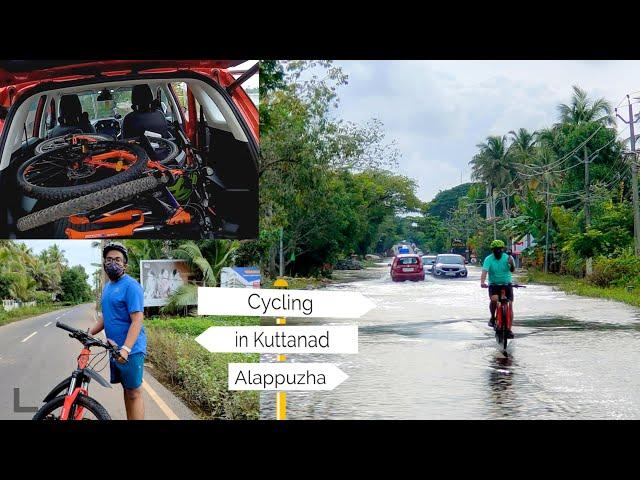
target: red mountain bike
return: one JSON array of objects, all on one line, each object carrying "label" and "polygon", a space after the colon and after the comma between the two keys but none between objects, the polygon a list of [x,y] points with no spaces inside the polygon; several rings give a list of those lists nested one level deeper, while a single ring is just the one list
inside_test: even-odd
[{"label": "red mountain bike", "polygon": [[[78,340],[83,344],[83,348],[77,359],[77,368],[70,376],[54,387],[44,400],[45,404],[35,413],[33,420],[110,420],[111,418],[106,409],[94,399],[89,396],[88,387],[91,380],[95,380],[101,385],[108,388],[112,388],[110,384],[95,370],[95,366],[109,355],[120,357],[117,347],[93,337],[86,332],[73,328],[57,321],[57,327],[70,332],[69,336]],[[103,348],[104,352],[97,354],[92,354],[90,350],[93,346]]]},{"label": "red mountain bike", "polygon": [[[506,355],[506,353],[508,342],[508,332],[512,330],[513,318],[513,307],[511,302],[506,295],[506,285],[501,285],[499,300],[500,304],[496,312],[496,319],[494,327],[496,341]],[[511,287],[516,288],[526,288],[526,286],[517,284],[510,284]]]}]

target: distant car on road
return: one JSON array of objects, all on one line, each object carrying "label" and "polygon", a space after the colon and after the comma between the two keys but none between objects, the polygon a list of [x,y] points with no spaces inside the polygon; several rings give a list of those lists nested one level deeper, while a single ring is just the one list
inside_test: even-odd
[{"label": "distant car on road", "polygon": [[399,254],[392,260],[390,274],[393,281],[403,281],[407,280],[416,281],[421,281],[425,280],[425,274],[422,263],[421,257],[415,254]]},{"label": "distant car on road", "polygon": [[435,255],[423,255],[422,258],[423,268],[425,272],[431,272],[437,256]]},{"label": "distant car on road", "polygon": [[462,255],[454,254],[438,254],[432,269],[432,274],[437,277],[442,276],[462,277],[466,277],[468,273],[465,264],[465,260]]}]

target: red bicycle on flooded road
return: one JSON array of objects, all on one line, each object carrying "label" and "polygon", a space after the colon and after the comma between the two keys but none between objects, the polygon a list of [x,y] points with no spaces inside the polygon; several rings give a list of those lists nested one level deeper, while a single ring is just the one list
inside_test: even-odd
[{"label": "red bicycle on flooded road", "polygon": [[496,312],[496,319],[494,327],[496,342],[506,356],[509,336],[507,332],[512,331],[513,317],[513,310],[512,301],[509,300],[506,294],[506,287],[509,286],[513,288],[526,288],[526,286],[517,284],[511,284],[507,285],[500,285],[499,306]]},{"label": "red bicycle on flooded road", "polygon": [[[88,387],[91,380],[95,380],[101,385],[108,388],[113,388],[95,369],[100,362],[109,356],[120,357],[117,346],[103,341],[90,335],[86,332],[71,327],[60,322],[56,322],[57,327],[70,332],[69,336],[83,343],[83,348],[77,359],[77,367],[70,376],[54,387],[44,400],[45,404],[35,413],[33,420],[111,420],[110,416],[106,409],[98,402],[89,396]],[[105,349],[102,353],[92,354],[90,350],[93,346]]]}]

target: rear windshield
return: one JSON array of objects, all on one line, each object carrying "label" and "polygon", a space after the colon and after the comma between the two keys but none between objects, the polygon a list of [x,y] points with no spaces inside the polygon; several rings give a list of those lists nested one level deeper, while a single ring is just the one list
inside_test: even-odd
[{"label": "rear windshield", "polygon": [[131,99],[132,87],[121,87],[111,90],[112,100],[98,100],[101,91],[85,91],[78,94],[79,99],[82,107],[83,112],[87,112],[90,120],[94,120],[106,118],[114,118],[118,114],[123,117],[132,111],[131,104]]},{"label": "rear windshield", "polygon": [[399,258],[398,260],[398,264],[401,265],[413,265],[418,264],[418,258],[416,257],[405,257],[403,258]]},{"label": "rear windshield", "polygon": [[463,259],[461,256],[455,255],[444,255],[438,257],[438,263],[455,264],[464,264]]}]

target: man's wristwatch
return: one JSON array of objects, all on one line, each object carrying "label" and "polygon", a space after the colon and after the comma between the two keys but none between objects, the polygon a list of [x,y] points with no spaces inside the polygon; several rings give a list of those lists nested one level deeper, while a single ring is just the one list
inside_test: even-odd
[{"label": "man's wristwatch", "polygon": [[127,346],[123,344],[120,348],[128,352],[128,354],[131,354],[131,349]]}]

